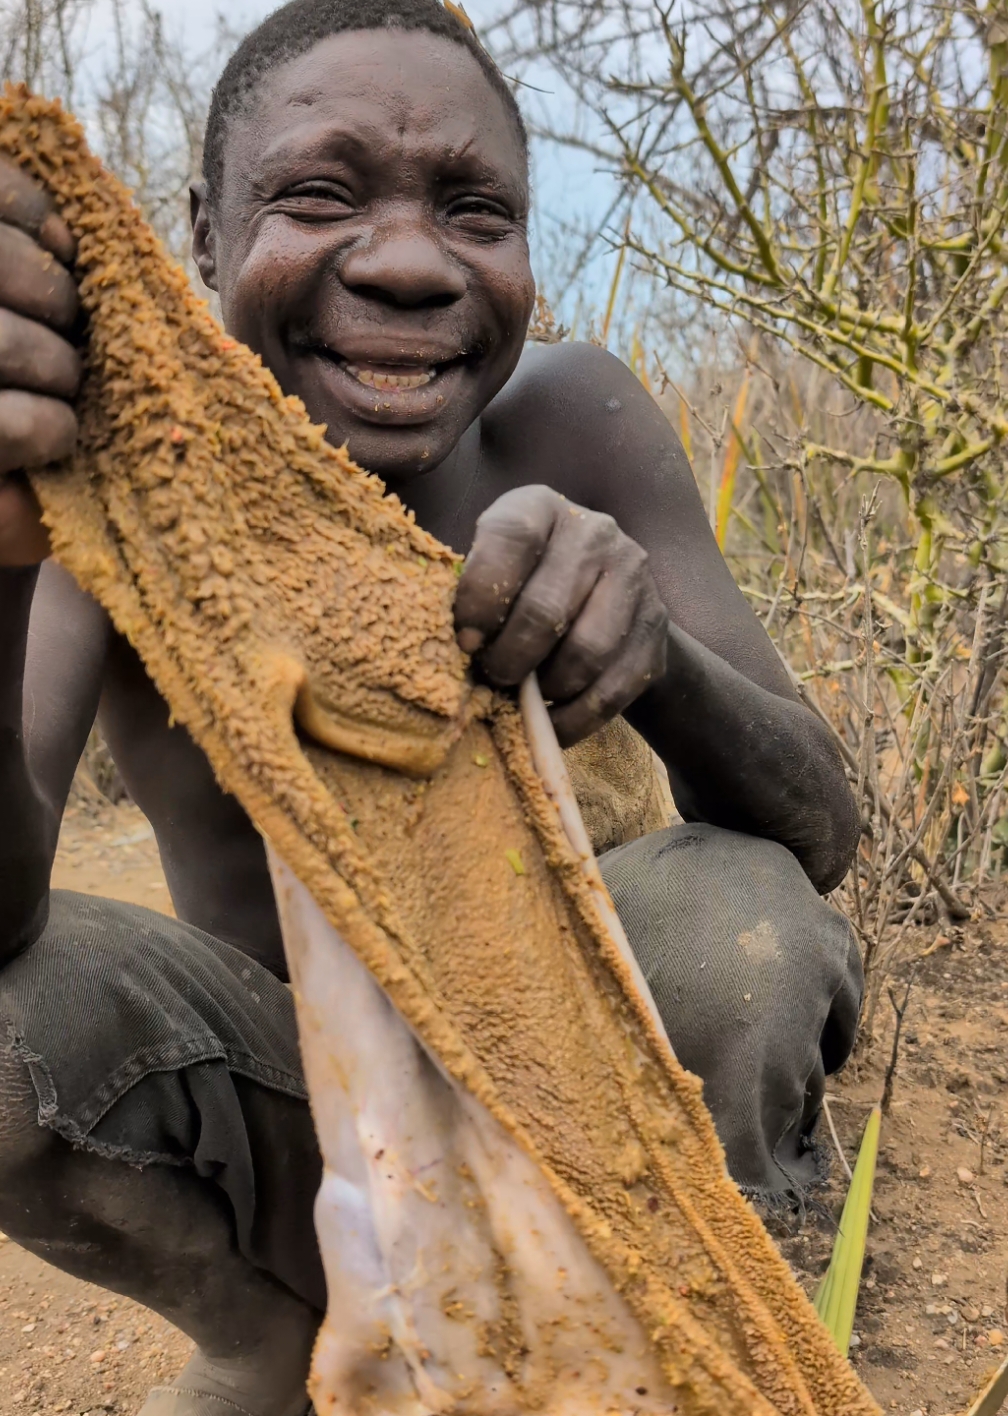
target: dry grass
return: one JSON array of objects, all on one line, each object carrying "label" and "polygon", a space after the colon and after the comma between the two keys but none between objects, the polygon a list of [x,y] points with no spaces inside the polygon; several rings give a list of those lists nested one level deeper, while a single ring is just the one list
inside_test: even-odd
[{"label": "dry grass", "polygon": [[[856,868],[838,895],[862,936],[869,979],[869,1031],[884,979],[910,925],[943,918],[952,926],[977,913],[991,913],[992,886],[1005,867],[1008,821],[1003,678],[1008,578],[992,559],[978,559],[968,539],[949,535],[923,584],[919,566],[920,527],[899,486],[871,472],[844,469],[804,453],[810,434],[856,449],[876,437],[876,417],[815,369],[754,343],[745,368],[697,375],[689,389],[667,385],[662,400],[691,445],[694,466],[734,573],[781,653],[805,702],[832,727],[862,807],[863,835]],[[732,486],[730,517],[725,516],[724,497]]]}]

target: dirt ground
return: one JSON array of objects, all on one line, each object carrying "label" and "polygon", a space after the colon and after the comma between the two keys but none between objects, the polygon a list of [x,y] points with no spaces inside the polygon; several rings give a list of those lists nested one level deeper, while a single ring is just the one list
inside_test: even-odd
[{"label": "dirt ground", "polygon": [[[885,1410],[934,1416],[963,1412],[1007,1353],[1006,1291],[1008,1256],[1008,930],[1001,921],[967,926],[960,939],[935,926],[907,938],[907,962],[898,972],[893,991],[901,1003],[907,970],[920,958],[904,1021],[891,1109],[884,1119],[867,1259],[856,1321],[852,1361]],[[840,1143],[852,1165],[871,1105],[879,1099],[891,1048],[892,1015],[886,1002],[887,1018],[879,1012],[878,1041],[865,1059],[830,1081],[828,1097]],[[836,1161],[826,1194],[799,1225],[795,1219],[770,1223],[771,1231],[811,1295],[826,1268],[847,1182]]]},{"label": "dirt ground", "polygon": [[[867,1268],[857,1318],[853,1361],[885,1410],[927,1416],[962,1412],[1008,1348],[1008,926],[999,921],[970,925],[950,939],[937,925],[907,938],[907,965],[924,953],[907,1009],[891,1110],[884,1123]],[[150,1386],[169,1380],[188,1356],[188,1342],[159,1317],[125,1300],[72,1280],[0,1238],[0,1416],[24,1416],[29,1413],[137,1412]],[[55,885],[171,910],[151,830],[135,807],[69,810],[55,870]],[[810,1293],[826,1267],[846,1183],[838,1163],[826,1192],[806,1212],[769,1221],[784,1252]],[[889,1050],[888,1018],[879,1025],[879,1042],[865,1058],[830,1083],[831,1110],[842,1148],[852,1161],[868,1110],[879,1095]]]}]

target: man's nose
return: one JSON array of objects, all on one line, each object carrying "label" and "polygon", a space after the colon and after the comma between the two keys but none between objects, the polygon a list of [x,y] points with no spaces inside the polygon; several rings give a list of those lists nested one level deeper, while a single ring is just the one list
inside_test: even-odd
[{"label": "man's nose", "polygon": [[367,240],[352,248],[344,258],[340,271],[341,280],[349,288],[393,304],[406,307],[447,306],[462,298],[467,288],[465,273],[445,248],[437,233],[418,221],[375,227]]}]

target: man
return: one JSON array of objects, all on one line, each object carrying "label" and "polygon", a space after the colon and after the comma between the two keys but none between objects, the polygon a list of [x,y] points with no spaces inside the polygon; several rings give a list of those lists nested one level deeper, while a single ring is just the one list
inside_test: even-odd
[{"label": "man", "polygon": [[[490,682],[509,687],[537,669],[564,745],[587,740],[622,713],[666,765],[683,825],[628,841],[603,857],[603,870],[681,1060],[700,1074],[736,1179],[754,1192],[786,1192],[815,1178],[810,1137],[827,1072],[842,1064],[854,1036],[862,982],[850,926],[818,898],[843,878],[858,836],[857,814],[829,733],[804,707],[716,549],[685,457],[667,422],[634,377],[610,355],[588,346],[523,347],[534,295],[526,238],[529,193],[525,131],[509,88],[467,28],[436,0],[294,0],[242,43],[218,84],[207,132],[204,183],[193,188],[193,252],[205,284],[219,292],[226,323],[362,464],[382,476],[433,533],[468,554],[455,609],[460,640]],[[80,358],[70,339],[77,313],[71,235],[22,172],[0,168],[0,927],[0,1228],[62,1268],[148,1303],[193,1336],[199,1350],[173,1387],[151,1393],[144,1416],[302,1416],[308,1357],[325,1295],[310,1213],[319,1171],[263,845],[99,608],[53,563],[24,474],[71,452]],[[96,714],[129,789],[155,830],[178,919],[47,889],[49,872],[72,773]]]}]

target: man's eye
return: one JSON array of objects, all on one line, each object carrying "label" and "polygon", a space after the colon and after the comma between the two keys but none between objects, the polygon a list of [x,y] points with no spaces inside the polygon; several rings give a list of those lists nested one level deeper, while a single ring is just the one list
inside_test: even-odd
[{"label": "man's eye", "polygon": [[352,197],[346,189],[329,183],[308,183],[286,190],[277,197],[275,205],[305,219],[333,217],[349,213],[354,205]]},{"label": "man's eye", "polygon": [[448,219],[477,222],[483,227],[511,225],[512,216],[503,205],[489,198],[472,196],[454,200],[447,206]]}]

